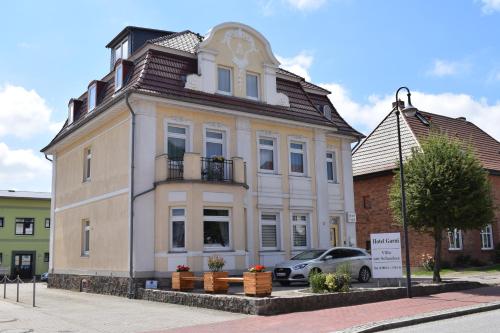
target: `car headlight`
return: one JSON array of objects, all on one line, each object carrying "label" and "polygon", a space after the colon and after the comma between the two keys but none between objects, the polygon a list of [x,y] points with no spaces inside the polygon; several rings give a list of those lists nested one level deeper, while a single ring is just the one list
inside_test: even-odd
[{"label": "car headlight", "polygon": [[309,263],[305,263],[301,264],[298,265],[294,266],[293,265],[293,270],[299,270],[304,268],[309,265],[307,264]]}]

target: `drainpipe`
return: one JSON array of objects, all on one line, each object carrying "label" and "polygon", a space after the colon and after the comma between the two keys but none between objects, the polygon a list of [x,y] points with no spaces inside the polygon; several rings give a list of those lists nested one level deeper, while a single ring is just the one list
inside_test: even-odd
[{"label": "drainpipe", "polygon": [[135,114],[129,102],[129,99],[131,92],[127,90],[125,98],[125,101],[130,113],[132,118],[131,139],[132,139],[131,146],[131,166],[130,164],[131,174],[130,194],[131,198],[130,203],[129,228],[129,273],[128,290],[127,297],[131,299],[135,298],[134,278],[133,273],[133,243],[134,239],[133,235],[134,227],[134,202],[135,198],[134,193],[134,171],[135,167],[134,163],[135,157]]}]

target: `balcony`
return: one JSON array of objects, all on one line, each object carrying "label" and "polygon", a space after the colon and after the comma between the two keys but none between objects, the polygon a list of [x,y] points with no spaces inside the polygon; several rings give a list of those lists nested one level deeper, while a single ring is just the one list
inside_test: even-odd
[{"label": "balcony", "polygon": [[186,181],[214,183],[219,183],[238,184],[246,186],[246,165],[242,158],[234,157],[232,159],[212,158],[205,158],[196,153],[185,153],[183,158],[169,158],[168,155],[161,155],[156,158],[156,182],[165,182]]}]

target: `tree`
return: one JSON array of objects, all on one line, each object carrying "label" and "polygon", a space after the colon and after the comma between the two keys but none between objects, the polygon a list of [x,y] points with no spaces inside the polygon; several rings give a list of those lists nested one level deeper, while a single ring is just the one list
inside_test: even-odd
[{"label": "tree", "polygon": [[[432,134],[421,143],[421,149],[414,149],[409,157],[404,163],[405,185],[407,209],[407,224],[417,231],[430,234],[435,241],[434,256],[435,263],[433,271],[433,282],[440,282],[441,254],[441,249],[443,234],[449,230],[458,229],[464,231],[474,229],[479,229],[492,222],[494,216],[493,203],[488,175],[474,155],[471,147],[456,139],[450,138],[443,134]],[[389,191],[390,206],[394,217],[398,222],[402,224],[401,203],[400,178],[399,171],[395,176]]]}]

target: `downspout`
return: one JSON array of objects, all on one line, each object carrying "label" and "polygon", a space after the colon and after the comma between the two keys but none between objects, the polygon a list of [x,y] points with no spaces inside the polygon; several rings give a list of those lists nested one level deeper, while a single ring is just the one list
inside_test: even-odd
[{"label": "downspout", "polygon": [[135,156],[135,114],[129,102],[130,91],[126,91],[125,101],[130,113],[132,118],[131,131],[131,163],[130,167],[131,173],[130,182],[131,180],[130,189],[130,198],[129,231],[129,271],[128,292],[127,297],[131,299],[135,298],[134,278],[133,273],[133,243],[134,239],[133,235],[134,227],[134,202],[135,198],[134,193],[134,176],[135,162],[134,164]]}]

